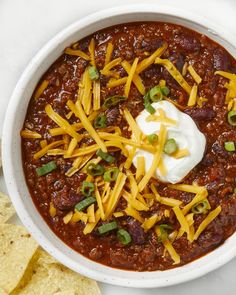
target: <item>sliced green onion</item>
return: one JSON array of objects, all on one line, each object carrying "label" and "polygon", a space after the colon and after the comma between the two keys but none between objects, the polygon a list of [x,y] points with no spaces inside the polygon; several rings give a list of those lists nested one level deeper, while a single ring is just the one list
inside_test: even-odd
[{"label": "sliced green onion", "polygon": [[169,88],[165,86],[163,86],[162,88],[161,86],[161,91],[164,96],[168,96],[170,92]]},{"label": "sliced green onion", "polygon": [[115,106],[121,102],[126,100],[127,98],[123,96],[122,96],[117,95],[113,96],[106,98],[103,104],[103,107],[107,109],[108,108],[113,107],[111,106]]},{"label": "sliced green onion", "polygon": [[235,187],[233,191],[234,193],[236,196],[236,189]]},{"label": "sliced green onion", "polygon": [[108,163],[114,163],[115,159],[114,157],[107,153],[102,151],[100,148],[96,153],[96,155],[100,157],[105,161]]},{"label": "sliced green onion", "polygon": [[172,230],[174,228],[170,225],[166,224],[161,224],[159,227],[160,231],[160,235],[159,240],[160,242],[164,242],[168,237],[168,231]]},{"label": "sliced green onion", "polygon": [[150,103],[146,103],[145,105],[144,103],[145,108],[150,114],[154,114],[155,112],[155,110]]},{"label": "sliced green onion", "polygon": [[107,118],[105,114],[103,113],[100,114],[95,118],[94,123],[94,127],[97,128],[105,128],[107,125]]},{"label": "sliced green onion", "polygon": [[119,241],[124,245],[125,245],[129,244],[132,240],[130,235],[127,231],[123,229],[119,229],[117,232],[117,236]]},{"label": "sliced green onion", "polygon": [[168,139],[165,144],[164,147],[164,152],[169,155],[170,155],[174,153],[178,150],[178,146],[175,140],[176,139],[170,138],[172,139]]},{"label": "sliced green onion", "polygon": [[162,100],[163,98],[163,96],[160,86],[156,86],[152,88],[149,91],[149,96],[151,101],[153,102],[157,102]]},{"label": "sliced green onion", "polygon": [[86,208],[92,204],[96,203],[96,199],[93,197],[90,197],[86,198],[77,204],[75,205],[75,209],[78,211],[82,211]]},{"label": "sliced green onion", "polygon": [[225,150],[230,152],[235,151],[235,143],[232,141],[228,141],[230,142],[225,142],[224,145]]},{"label": "sliced green onion", "polygon": [[119,172],[119,170],[116,166],[115,168],[110,168],[104,173],[103,177],[105,182],[111,182],[116,180],[118,176]]},{"label": "sliced green onion", "polygon": [[87,173],[93,176],[97,176],[102,175],[104,174],[105,170],[103,166],[98,164],[91,163],[89,164],[88,165],[86,169]]},{"label": "sliced green onion", "polygon": [[202,200],[204,201],[201,201],[197,203],[192,207],[191,211],[195,214],[203,214],[207,213],[207,212],[210,208],[209,209],[209,204],[207,200]]},{"label": "sliced green onion", "polygon": [[89,75],[91,80],[93,81],[99,79],[99,73],[96,67],[92,66],[90,66],[88,72],[89,70]]},{"label": "sliced green onion", "polygon": [[158,141],[158,135],[156,134],[151,134],[147,136],[148,142],[153,145],[154,143],[155,145]]},{"label": "sliced green onion", "polygon": [[144,106],[147,111],[151,114],[154,114],[155,112],[155,110],[152,106],[150,102],[149,95],[149,93],[147,93],[144,97]]},{"label": "sliced green onion", "polygon": [[228,115],[228,123],[233,126],[236,126],[236,110],[233,110],[229,112]]},{"label": "sliced green onion", "polygon": [[84,196],[89,197],[92,195],[95,189],[94,183],[85,181],[83,181],[81,191]]},{"label": "sliced green onion", "polygon": [[117,223],[116,221],[112,221],[112,222],[104,224],[98,227],[98,231],[100,234],[104,234],[115,229],[117,229],[118,225],[117,227]]},{"label": "sliced green onion", "polygon": [[51,172],[57,168],[57,166],[55,162],[56,161],[50,161],[52,162],[48,162],[48,163],[43,165],[40,167],[36,168],[36,172],[38,176],[42,176],[47,174]]}]

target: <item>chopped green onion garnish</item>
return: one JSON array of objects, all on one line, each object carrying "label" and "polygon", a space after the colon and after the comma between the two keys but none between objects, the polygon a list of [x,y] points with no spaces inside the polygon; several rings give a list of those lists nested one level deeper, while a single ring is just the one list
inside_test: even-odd
[{"label": "chopped green onion garnish", "polygon": [[151,144],[156,144],[158,141],[158,135],[154,134],[151,134],[147,136],[148,142]]},{"label": "chopped green onion garnish", "polygon": [[168,139],[165,144],[164,147],[164,152],[169,155],[170,155],[174,153],[178,150],[178,146],[175,140],[176,139],[170,138],[172,139]]},{"label": "chopped green onion garnish", "polygon": [[94,127],[97,128],[105,128],[107,124],[107,118],[105,114],[103,113],[100,114],[95,118],[94,123]]},{"label": "chopped green onion garnish", "polygon": [[126,100],[127,98],[123,96],[122,96],[117,95],[113,96],[106,98],[103,104],[103,107],[107,109],[108,108],[113,107],[111,106],[115,106],[121,102]]},{"label": "chopped green onion garnish", "polygon": [[161,86],[161,91],[164,96],[168,96],[170,92],[169,88],[165,86],[163,86],[162,88]]},{"label": "chopped green onion garnish", "polygon": [[230,142],[225,142],[224,145],[225,150],[230,152],[235,151],[235,145],[233,141],[228,141]]},{"label": "chopped green onion garnish", "polygon": [[91,163],[89,164],[88,165],[86,169],[88,174],[93,175],[91,176],[96,176],[103,175],[105,171],[104,167],[103,166],[98,164]]},{"label": "chopped green onion garnish", "polygon": [[144,106],[147,111],[151,114],[154,114],[155,112],[155,110],[152,106],[150,102],[149,95],[149,93],[147,93],[144,97]]},{"label": "chopped green onion garnish", "polygon": [[159,240],[160,242],[164,242],[168,237],[168,231],[172,230],[173,229],[171,225],[165,224],[161,224],[159,227],[160,231],[160,235]]},{"label": "chopped green onion garnish", "polygon": [[169,91],[168,87],[164,86],[162,87],[158,85],[152,88],[145,94],[143,98],[144,100],[144,106],[147,111],[151,114],[153,114],[155,113],[155,109],[152,107],[151,103],[153,102],[157,102],[162,100],[163,99],[163,95],[166,96],[168,95],[170,91]]},{"label": "chopped green onion garnish", "polygon": [[195,214],[203,214],[207,213],[208,209],[210,209],[208,201],[204,200],[202,201],[201,201],[197,203],[192,207],[191,211]]},{"label": "chopped green onion garnish", "polygon": [[116,221],[112,221],[112,222],[104,224],[98,227],[98,231],[100,234],[104,234],[115,229],[117,229],[118,225],[117,227],[117,223]]},{"label": "chopped green onion garnish", "polygon": [[153,102],[157,102],[162,100],[163,98],[163,96],[160,86],[156,86],[152,88],[149,91],[149,96],[151,101]]},{"label": "chopped green onion garnish", "polygon": [[116,180],[118,176],[119,172],[119,169],[116,167],[112,168],[110,168],[104,173],[103,177],[105,182],[111,182]]},{"label": "chopped green onion garnish", "polygon": [[83,181],[81,191],[84,196],[89,197],[92,195],[95,189],[94,183],[85,181]]},{"label": "chopped green onion garnish", "polygon": [[236,196],[236,189],[235,187],[233,191],[234,193]]},{"label": "chopped green onion garnish", "polygon": [[233,110],[229,112],[228,115],[228,121],[230,125],[235,126],[236,126],[236,110]]},{"label": "chopped green onion garnish", "polygon": [[155,112],[155,110],[150,103],[147,103],[144,105],[146,110],[151,114],[154,114]]},{"label": "chopped green onion garnish", "polygon": [[100,157],[105,161],[108,163],[114,163],[115,159],[114,157],[107,153],[102,151],[100,148],[96,153],[96,155]]},{"label": "chopped green onion garnish", "polygon": [[99,73],[96,67],[92,66],[90,66],[89,69],[89,73],[90,79],[94,81],[95,80],[99,79]]},{"label": "chopped green onion garnish", "polygon": [[123,229],[119,229],[117,232],[117,236],[120,242],[124,245],[125,245],[129,244],[132,240],[130,235],[127,231]]},{"label": "chopped green onion garnish", "polygon": [[93,197],[90,197],[86,198],[77,204],[76,203],[75,209],[78,211],[82,211],[89,206],[94,203],[96,203],[96,199]]},{"label": "chopped green onion garnish", "polygon": [[45,164],[38,168],[36,168],[36,172],[38,176],[42,176],[47,174],[51,172],[57,168],[57,166],[55,162],[56,161],[50,161],[52,162],[47,162],[49,163]]}]

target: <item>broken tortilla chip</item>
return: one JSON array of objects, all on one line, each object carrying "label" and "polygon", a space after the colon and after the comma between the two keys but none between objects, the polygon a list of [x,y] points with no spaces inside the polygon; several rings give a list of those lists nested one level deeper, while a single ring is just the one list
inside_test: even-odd
[{"label": "broken tortilla chip", "polygon": [[13,206],[8,196],[7,196],[0,192],[0,224],[7,222],[15,213],[14,207]]},{"label": "broken tortilla chip", "polygon": [[11,224],[0,224],[0,290],[2,289],[6,294],[10,294],[18,285],[26,270],[30,261],[38,248],[37,244],[31,236],[23,227]]},{"label": "broken tortilla chip", "polygon": [[34,295],[37,289],[37,295],[53,295],[51,294],[60,295],[100,295],[101,293],[98,286],[96,282],[76,273],[62,265],[53,258],[51,256],[41,249],[37,250],[37,261],[30,266],[31,270],[31,275],[24,279],[22,284],[11,294],[14,295]]}]

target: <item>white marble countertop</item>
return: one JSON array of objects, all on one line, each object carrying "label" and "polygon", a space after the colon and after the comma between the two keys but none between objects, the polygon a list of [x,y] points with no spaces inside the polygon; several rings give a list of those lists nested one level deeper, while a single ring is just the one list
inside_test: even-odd
[{"label": "white marble countertop", "polygon": [[[0,137],[1,135],[4,116],[10,96],[19,77],[28,62],[43,45],[58,32],[66,26],[84,16],[102,9],[119,5],[139,3],[156,3],[156,4],[187,9],[191,12],[196,13],[228,29],[231,33],[236,34],[236,24],[235,20],[236,10],[236,0],[200,0],[196,1],[184,0],[141,0],[85,0],[0,0],[0,105]],[[217,270],[199,279],[172,287],[156,289],[139,289],[123,288],[104,284],[100,284],[104,295],[110,294],[115,295],[151,295],[155,294],[168,295],[208,294],[221,295],[232,295],[236,293],[236,281],[235,277],[236,269],[236,258],[234,260]],[[0,190],[6,191],[3,176],[0,171]]]}]

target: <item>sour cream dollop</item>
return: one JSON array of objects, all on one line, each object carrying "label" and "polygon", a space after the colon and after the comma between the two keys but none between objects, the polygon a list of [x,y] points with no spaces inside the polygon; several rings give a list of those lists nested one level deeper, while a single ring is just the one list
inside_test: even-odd
[{"label": "sour cream dollop", "polygon": [[[180,111],[171,103],[167,101],[161,101],[152,104],[156,111],[155,115],[158,115],[158,109],[164,110],[166,117],[176,121],[176,125],[172,125],[160,122],[152,121],[147,122],[146,118],[151,115],[145,110],[140,113],[136,119],[136,122],[141,130],[145,135],[158,134],[162,123],[167,127],[167,139],[174,138],[179,149],[188,149],[189,155],[179,159],[170,156],[164,153],[162,154],[162,158],[167,171],[165,176],[161,175],[159,169],[156,169],[154,177],[155,177],[164,182],[172,183],[172,184],[180,182],[201,160],[204,154],[206,142],[205,136],[199,130],[192,118],[188,115]],[[137,157],[144,156],[145,160],[145,170],[148,171],[153,161],[153,154],[147,151],[146,151],[137,148],[133,161],[134,166],[137,167]]]}]

